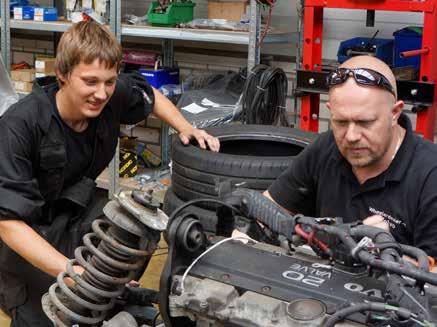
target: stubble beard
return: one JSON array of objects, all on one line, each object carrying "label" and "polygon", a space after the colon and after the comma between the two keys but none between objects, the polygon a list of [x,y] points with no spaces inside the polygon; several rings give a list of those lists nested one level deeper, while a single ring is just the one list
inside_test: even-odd
[{"label": "stubble beard", "polygon": [[351,154],[348,154],[346,149],[346,155],[344,155],[346,159],[353,168],[360,168],[358,169],[370,167],[378,163],[383,158],[385,153],[389,150],[390,146],[390,142],[389,142],[380,153],[376,153],[376,152],[371,150],[367,147],[368,151],[365,155],[359,156],[355,156]]}]

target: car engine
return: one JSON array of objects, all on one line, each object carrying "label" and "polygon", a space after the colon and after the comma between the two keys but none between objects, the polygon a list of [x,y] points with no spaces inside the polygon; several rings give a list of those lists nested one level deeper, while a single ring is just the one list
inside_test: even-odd
[{"label": "car engine", "polygon": [[[437,274],[430,273],[430,262],[425,252],[415,247],[397,243],[390,233],[378,228],[364,225],[360,222],[345,224],[341,218],[318,218],[289,214],[258,192],[242,188],[234,190],[228,188],[219,199],[198,199],[190,201],[177,208],[168,219],[162,215],[150,197],[135,193],[123,193],[105,207],[106,220],[98,220],[93,228],[94,233],[84,237],[85,247],[78,248],[75,259],[70,262],[67,272],[77,283],[72,286],[64,285],[65,273],[59,276],[42,301],[46,313],[56,326],[60,326],[153,327],[286,327],[351,327],[355,326],[396,327],[437,327]],[[142,274],[147,264],[147,259],[156,246],[160,233],[163,229],[170,250],[161,276],[159,292],[146,289],[125,287],[125,283]],[[200,219],[189,207],[206,200],[217,205],[217,233],[204,232]],[[70,266],[78,262],[86,269],[81,276],[74,274]],[[246,234],[235,234],[236,229]]]},{"label": "car engine", "polygon": [[[317,219],[299,215],[291,216],[253,190],[239,190],[223,204],[229,208],[219,220],[234,227],[241,226],[238,215],[255,218],[282,237],[284,247],[225,235],[208,235],[203,232],[198,217],[186,212],[182,215],[174,213],[167,230],[170,252],[161,280],[160,295],[160,309],[166,326],[197,326],[201,327],[238,326],[312,326],[436,326],[437,316],[437,275],[430,273],[427,255],[419,249],[396,243],[392,236],[382,230],[360,224],[343,224],[341,219]],[[417,260],[419,268],[402,258],[405,254]],[[310,246],[295,246],[303,240],[309,241]]]}]

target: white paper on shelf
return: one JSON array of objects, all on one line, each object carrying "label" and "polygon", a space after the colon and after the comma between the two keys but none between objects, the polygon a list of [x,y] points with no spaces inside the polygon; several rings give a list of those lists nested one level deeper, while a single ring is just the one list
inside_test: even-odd
[{"label": "white paper on shelf", "polygon": [[219,104],[212,101],[207,98],[203,98],[205,99],[202,99],[201,104],[205,106],[219,107],[220,106]]},{"label": "white paper on shelf", "polygon": [[195,103],[191,103],[191,104],[181,108],[181,109],[189,112],[195,114],[202,112],[208,109],[208,108],[203,107],[198,105]]}]

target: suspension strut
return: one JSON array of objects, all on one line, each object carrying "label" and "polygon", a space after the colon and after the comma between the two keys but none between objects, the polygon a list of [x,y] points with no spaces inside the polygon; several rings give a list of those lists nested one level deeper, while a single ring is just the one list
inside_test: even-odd
[{"label": "suspension strut", "polygon": [[[107,315],[108,311],[114,307],[116,300],[125,290],[125,284],[138,277],[143,271],[159,241],[161,231],[165,229],[168,221],[164,213],[158,208],[159,204],[155,203],[150,195],[135,192],[122,192],[113,200],[107,203],[103,210],[105,217],[94,221],[92,225],[92,232],[87,234],[83,238],[84,245],[77,248],[74,253],[75,257],[67,263],[66,272],[60,273],[57,277],[57,282],[52,285],[42,299],[43,310],[52,322],[57,326],[63,327],[75,324],[94,326],[100,325]],[[84,268],[83,274],[78,274],[73,270],[73,266],[80,266]],[[75,283],[66,283],[66,278],[72,279]]]}]

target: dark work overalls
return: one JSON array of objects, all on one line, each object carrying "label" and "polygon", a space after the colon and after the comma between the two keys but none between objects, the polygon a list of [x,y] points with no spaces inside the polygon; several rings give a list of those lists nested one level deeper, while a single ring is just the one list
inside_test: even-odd
[{"label": "dark work overalls", "polygon": [[[35,85],[32,94],[11,107],[1,119],[0,124],[12,124],[20,132],[23,126],[34,126],[30,134],[23,130],[23,138],[30,136],[29,143],[30,158],[34,179],[26,184],[11,180],[8,162],[0,163],[0,213],[3,219],[16,219],[23,220],[67,257],[72,259],[75,248],[81,243],[82,236],[89,231],[92,221],[102,214],[102,209],[107,200],[105,192],[97,191],[94,180],[109,163],[114,154],[118,138],[120,123],[131,124],[142,120],[153,109],[153,103],[146,106],[138,86],[153,99],[153,91],[141,77],[132,74],[119,76],[113,97],[97,119],[92,161],[86,172],[70,185],[65,185],[63,172],[67,158],[64,133],[62,123],[52,108],[52,104],[43,87]],[[41,297],[56,279],[32,266],[10,249],[7,245],[0,241],[0,305],[12,318],[12,326],[49,326],[52,325],[41,310]],[[14,156],[12,145],[0,140],[0,155]],[[29,183],[37,183],[39,193],[36,195],[27,189]],[[16,140],[8,135],[11,144]],[[19,203],[15,199],[24,199]]]}]

